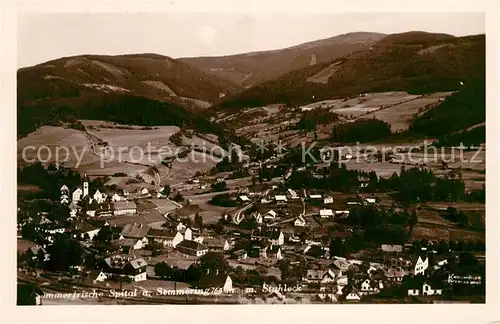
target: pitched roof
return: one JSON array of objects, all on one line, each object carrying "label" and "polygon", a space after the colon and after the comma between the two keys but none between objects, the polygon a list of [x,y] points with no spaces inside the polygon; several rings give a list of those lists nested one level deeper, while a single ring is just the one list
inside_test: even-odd
[{"label": "pitched roof", "polygon": [[320,215],[323,216],[333,216],[333,210],[331,209],[321,209],[320,211]]},{"label": "pitched roof", "polygon": [[102,270],[92,270],[89,275],[89,279],[92,280],[98,279],[97,278],[102,272]]},{"label": "pitched roof", "polygon": [[139,240],[135,239],[129,238],[131,239],[122,239],[116,240],[111,243],[113,243],[119,246],[126,247],[131,247],[135,245],[138,241]]},{"label": "pitched roof", "polygon": [[130,265],[135,269],[140,269],[138,268],[144,267],[148,265],[146,261],[142,258],[140,258],[130,261]]},{"label": "pitched roof", "polygon": [[281,231],[277,230],[270,230],[268,231],[257,231],[253,233],[253,236],[260,237],[264,237],[272,239],[278,239],[280,235]]},{"label": "pitched roof", "polygon": [[125,226],[120,234],[125,237],[128,238],[144,238],[148,232],[150,227],[144,224],[137,224],[133,223],[135,224],[128,224]]},{"label": "pitched roof", "polygon": [[131,201],[115,201],[113,204],[113,208],[116,210],[135,209],[137,209],[137,206],[135,202]]},{"label": "pitched roof", "polygon": [[212,270],[208,273],[204,273],[200,278],[199,282],[197,283],[197,287],[202,288],[212,288],[210,287],[222,288],[224,285],[227,279],[228,275],[224,273],[218,273],[214,270]]},{"label": "pitched roof", "polygon": [[394,245],[382,244],[381,247],[382,251],[387,252],[402,252],[403,249],[402,245]]},{"label": "pitched roof", "polygon": [[247,252],[247,251],[243,249],[242,249],[232,252],[233,255],[238,256],[242,256],[248,253]]},{"label": "pitched roof", "polygon": [[165,238],[165,239],[169,238],[173,238],[177,235],[177,231],[170,231],[162,229],[153,228],[149,228],[149,229],[146,236],[148,237],[157,238]]},{"label": "pitched roof", "polygon": [[274,217],[278,216],[277,215],[277,213],[273,210],[268,211],[266,214],[268,214]]},{"label": "pitched roof", "polygon": [[71,225],[69,229],[73,231],[88,232],[96,229],[96,228],[90,225],[87,221],[80,219],[71,224]]},{"label": "pitched roof", "polygon": [[204,238],[203,241],[203,245],[210,247],[223,248],[227,242],[227,240],[223,238]]},{"label": "pitched roof", "polygon": [[183,240],[176,246],[179,248],[185,248],[190,250],[199,251],[206,250],[207,248],[203,245],[195,241],[187,240]]},{"label": "pitched roof", "polygon": [[320,280],[324,277],[327,272],[326,270],[307,270],[306,274],[306,278],[312,280]]}]

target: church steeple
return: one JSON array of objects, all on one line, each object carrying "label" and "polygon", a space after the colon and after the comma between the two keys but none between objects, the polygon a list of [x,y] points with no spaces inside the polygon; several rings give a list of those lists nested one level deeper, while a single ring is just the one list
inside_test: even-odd
[{"label": "church steeple", "polygon": [[83,197],[85,197],[89,195],[89,187],[88,178],[86,174],[84,174],[83,183]]}]

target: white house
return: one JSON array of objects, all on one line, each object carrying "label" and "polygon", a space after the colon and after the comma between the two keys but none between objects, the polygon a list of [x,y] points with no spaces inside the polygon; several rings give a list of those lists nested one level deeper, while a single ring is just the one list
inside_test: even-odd
[{"label": "white house", "polygon": [[277,213],[275,211],[271,210],[269,211],[264,215],[264,219],[275,219],[277,217]]},{"label": "white house", "polygon": [[82,189],[81,188],[77,188],[77,189],[73,191],[72,196],[72,200],[73,202],[77,202],[81,200],[83,193]]},{"label": "white house", "polygon": [[215,238],[210,237],[206,238],[203,238],[200,243],[201,243],[207,247],[208,247],[209,251],[221,252],[229,250],[230,248],[229,242],[226,239],[222,238]]},{"label": "white house", "polygon": [[129,278],[133,280],[131,281],[138,282],[147,280],[147,273],[146,271],[147,263],[143,258],[139,258],[131,261],[130,262],[126,267],[126,273],[128,273]]},{"label": "white house", "polygon": [[189,228],[187,228],[183,231],[182,230],[181,233],[183,232],[184,237],[184,240],[192,240],[192,230]]},{"label": "white house", "polygon": [[348,301],[360,301],[361,299],[360,295],[359,293],[355,291],[352,291],[344,298]]},{"label": "white house", "polygon": [[425,274],[425,272],[428,268],[429,264],[429,260],[428,257],[425,257],[425,260],[421,259],[423,258],[419,256],[415,264],[414,271],[414,275]]},{"label": "white house", "polygon": [[322,218],[326,218],[333,217],[334,213],[333,215],[333,210],[331,209],[321,209],[320,212],[320,217]]},{"label": "white house", "polygon": [[117,241],[116,240],[116,244],[122,247],[126,247],[130,249],[131,250],[140,250],[144,248],[147,244],[148,239],[147,238],[141,239],[131,239],[133,238],[127,239],[124,238]]},{"label": "white house", "polygon": [[329,204],[334,202],[334,198],[330,196],[326,197],[323,200],[324,204]]},{"label": "white house", "polygon": [[308,197],[311,199],[322,199],[322,196],[319,194],[312,194]]},{"label": "white house", "polygon": [[342,217],[346,217],[349,216],[349,210],[336,210],[335,212],[336,216]]},{"label": "white house", "polygon": [[287,201],[287,199],[285,195],[275,195],[275,199],[276,203],[286,203]]},{"label": "white house", "polygon": [[184,235],[180,232],[178,231],[172,232],[160,229],[150,228],[148,232],[146,237],[150,240],[154,241],[155,242],[163,244],[165,246],[171,247],[175,248],[178,244],[184,240]]},{"label": "white house", "polygon": [[143,188],[141,189],[140,189],[139,193],[145,195],[149,194],[149,190],[147,188]]},{"label": "white house", "polygon": [[177,231],[182,231],[186,229],[186,225],[185,225],[181,222],[179,222],[176,228]]},{"label": "white house", "polygon": [[294,224],[294,226],[301,227],[302,227],[306,226],[306,222],[303,216],[301,215],[295,220]]},{"label": "white house", "polygon": [[116,193],[111,197],[111,199],[113,202],[120,201],[124,200],[126,198],[122,197]]},{"label": "white house", "polygon": [[361,287],[361,292],[364,294],[370,294],[377,293],[380,291],[380,287],[377,283],[377,282],[369,278],[367,278],[362,282]]},{"label": "white house", "polygon": [[189,240],[183,240],[183,241],[179,243],[176,247],[176,249],[180,252],[185,255],[189,255],[193,256],[200,257],[208,253],[208,248],[201,244],[197,242]]},{"label": "white house", "polygon": [[101,194],[99,190],[96,190],[96,191],[93,196],[94,200],[99,204],[101,204],[105,201],[104,200],[102,193]]},{"label": "white house", "polygon": [[108,279],[108,276],[102,271],[92,271],[90,274],[90,278],[89,278],[94,284],[98,282],[103,282]]},{"label": "white house", "polygon": [[247,197],[249,196],[243,195],[242,195],[238,197],[239,201],[243,202],[242,203],[248,202],[251,200]]}]

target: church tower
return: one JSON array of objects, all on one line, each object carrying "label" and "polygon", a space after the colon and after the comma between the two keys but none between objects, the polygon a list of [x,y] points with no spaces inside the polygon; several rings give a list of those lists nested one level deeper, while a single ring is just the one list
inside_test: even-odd
[{"label": "church tower", "polygon": [[84,177],[83,188],[83,197],[85,197],[89,195],[89,186],[88,179],[85,173]]}]

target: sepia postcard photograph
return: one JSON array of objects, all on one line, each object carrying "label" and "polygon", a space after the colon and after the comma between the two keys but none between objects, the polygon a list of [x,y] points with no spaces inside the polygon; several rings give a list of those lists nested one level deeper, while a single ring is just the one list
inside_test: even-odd
[{"label": "sepia postcard photograph", "polygon": [[490,208],[486,213],[486,174],[487,38],[489,43],[485,11],[393,12],[276,11],[176,10],[141,12],[18,12],[16,22],[15,100],[16,172],[17,243],[8,249],[17,250],[16,305],[48,306],[145,305],[264,305],[359,304],[405,304],[486,304],[486,284],[499,274],[487,270],[486,224],[495,214]]}]

